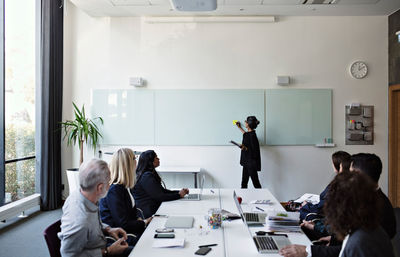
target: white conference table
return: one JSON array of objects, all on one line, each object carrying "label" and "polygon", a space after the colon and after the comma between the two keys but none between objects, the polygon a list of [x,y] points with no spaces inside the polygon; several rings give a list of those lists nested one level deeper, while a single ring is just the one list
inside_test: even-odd
[{"label": "white conference table", "polygon": [[[218,229],[210,229],[207,224],[206,216],[210,208],[221,208],[231,212],[240,214],[233,199],[233,190],[240,196],[243,200],[241,205],[244,211],[250,211],[254,206],[258,206],[267,211],[272,210],[284,211],[284,209],[272,194],[267,189],[203,189],[202,201],[183,201],[179,200],[167,202],[163,202],[156,214],[175,216],[193,216],[195,219],[193,228],[189,229],[175,229],[175,238],[185,238],[185,244],[183,248],[152,248],[154,240],[166,240],[164,239],[154,239],[155,230],[158,228],[163,228],[167,218],[165,217],[154,217],[135,247],[129,256],[131,257],[152,256],[184,257],[189,256],[193,256],[199,245],[212,244],[217,244],[206,256],[228,257],[259,256],[267,255],[273,257],[281,255],[277,254],[259,254],[251,237],[246,226],[241,219],[223,222],[222,228]],[[290,241],[294,244],[310,245],[311,243],[303,233],[287,233]],[[265,199],[271,200],[272,205],[257,205],[248,203],[252,200],[262,200]],[[251,227],[250,231],[254,234],[255,231],[262,230],[266,231],[266,227]],[[190,192],[198,192],[200,189],[191,189]]]}]

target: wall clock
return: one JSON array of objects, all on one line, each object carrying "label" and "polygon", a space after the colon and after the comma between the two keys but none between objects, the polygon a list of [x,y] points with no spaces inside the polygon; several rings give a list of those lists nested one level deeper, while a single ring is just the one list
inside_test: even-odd
[{"label": "wall clock", "polygon": [[365,62],[359,61],[355,61],[350,67],[350,72],[353,77],[357,79],[361,79],[365,77],[366,76],[368,72],[368,68]]}]

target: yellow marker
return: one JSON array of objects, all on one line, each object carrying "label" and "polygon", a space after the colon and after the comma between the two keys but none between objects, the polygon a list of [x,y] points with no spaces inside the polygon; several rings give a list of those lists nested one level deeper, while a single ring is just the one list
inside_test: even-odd
[{"label": "yellow marker", "polygon": [[239,121],[238,120],[234,120],[232,121],[234,126],[235,125],[237,125],[235,124]]}]

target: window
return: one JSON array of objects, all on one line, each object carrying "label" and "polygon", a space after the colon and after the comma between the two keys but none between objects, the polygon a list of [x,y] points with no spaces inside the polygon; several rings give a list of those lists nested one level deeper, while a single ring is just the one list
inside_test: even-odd
[{"label": "window", "polygon": [[5,161],[3,177],[0,179],[4,180],[4,192],[0,192],[0,196],[3,195],[4,199],[1,203],[8,203],[18,200],[35,193],[35,180],[36,176],[35,165],[35,109],[36,67],[36,53],[37,45],[36,37],[37,31],[36,24],[36,0],[4,0],[4,99],[0,100],[4,102],[4,126],[5,132],[4,145]]}]

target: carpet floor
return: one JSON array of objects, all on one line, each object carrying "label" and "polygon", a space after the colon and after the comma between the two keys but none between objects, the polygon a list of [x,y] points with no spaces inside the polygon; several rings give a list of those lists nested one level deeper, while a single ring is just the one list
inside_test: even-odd
[{"label": "carpet floor", "polygon": [[0,223],[0,257],[45,257],[50,255],[43,235],[45,228],[56,221],[61,218],[62,210],[60,209],[43,212],[39,210],[39,207],[35,207],[25,212],[28,217],[24,218],[18,218],[16,217],[8,220],[4,223]]}]

